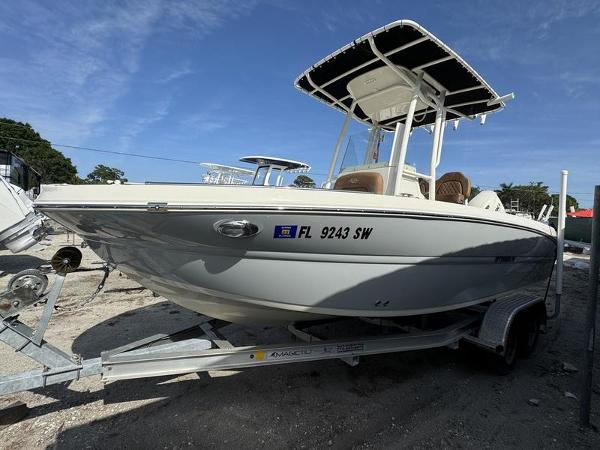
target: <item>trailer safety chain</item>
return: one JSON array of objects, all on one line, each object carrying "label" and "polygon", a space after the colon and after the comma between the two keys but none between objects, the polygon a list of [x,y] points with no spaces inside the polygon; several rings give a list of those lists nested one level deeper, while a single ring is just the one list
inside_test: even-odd
[{"label": "trailer safety chain", "polygon": [[108,277],[114,268],[114,267],[111,268],[108,264],[104,263],[102,267],[104,274],[102,279],[95,291],[87,300],[83,302],[82,306],[84,306],[89,303],[93,301],[96,297],[103,289],[105,285],[105,283]]},{"label": "trailer safety chain", "polygon": [[[101,269],[94,269],[97,270],[103,270],[104,274],[102,279],[98,285],[94,293],[87,299],[76,307],[79,308],[88,304],[93,301],[96,297],[103,289],[105,285],[107,279],[110,274],[114,269],[114,267],[110,267],[108,263],[104,263]],[[58,305],[54,308],[60,311],[69,311],[77,308],[71,307],[65,308]]]}]

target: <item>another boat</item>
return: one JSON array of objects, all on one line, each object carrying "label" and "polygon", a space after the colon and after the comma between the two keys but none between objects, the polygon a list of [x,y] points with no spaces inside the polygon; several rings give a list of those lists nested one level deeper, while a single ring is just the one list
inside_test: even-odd
[{"label": "another boat", "polygon": [[43,217],[34,211],[32,199],[35,195],[39,187],[39,175],[22,160],[15,155],[5,150],[0,150],[0,248],[8,248],[11,252],[16,253],[26,250],[37,243],[45,235]]},{"label": "another boat", "polygon": [[[466,204],[470,194],[470,181],[459,171],[436,176],[447,121],[481,119],[503,108],[512,95],[500,96],[460,56],[415,22],[402,19],[355,40],[309,68],[295,82],[302,91],[347,115],[335,147],[326,184],[328,190],[270,186],[156,185],[44,186],[36,208],[79,234],[104,259],[146,287],[183,306],[209,316],[233,322],[256,324],[281,324],[333,316],[388,317],[428,314],[478,304],[549,277],[556,257],[556,233],[548,224],[507,214],[494,191],[484,191]],[[427,174],[405,164],[411,131],[419,127],[428,128],[432,135],[431,160]],[[348,147],[341,172],[337,174],[341,149],[349,123],[353,118],[370,128],[365,147],[355,159],[348,152],[357,153],[356,139]],[[388,157],[385,153],[386,138],[391,138]]]},{"label": "another boat", "polygon": [[214,163],[201,163],[200,166],[207,170],[202,177],[202,182],[206,184],[221,184],[240,185],[249,183],[250,177],[254,176],[255,172],[247,169]]},{"label": "another boat", "polygon": [[[303,162],[275,157],[267,156],[244,156],[239,161],[257,165],[256,171],[254,172],[253,185],[257,185],[268,186],[272,184],[275,186],[282,186],[284,179],[286,173],[309,173],[311,166]],[[270,182],[273,176],[276,176],[274,184]]]}]

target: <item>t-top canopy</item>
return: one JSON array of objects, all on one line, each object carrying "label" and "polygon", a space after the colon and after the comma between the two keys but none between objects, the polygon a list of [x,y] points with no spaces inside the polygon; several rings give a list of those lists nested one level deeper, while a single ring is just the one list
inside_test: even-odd
[{"label": "t-top canopy", "polygon": [[409,20],[400,20],[378,29],[354,41],[315,64],[297,78],[295,84],[297,88],[341,111],[348,112],[355,100],[354,117],[368,124],[377,123],[384,128],[392,130],[398,121],[405,122],[408,103],[414,91],[413,86],[422,76],[421,93],[412,125],[416,127],[434,123],[436,114],[436,103],[445,97],[446,121],[458,118],[470,118],[504,108],[503,99],[462,58],[433,35],[416,23]]},{"label": "t-top canopy", "polygon": [[260,165],[261,166],[276,166],[283,167],[286,171],[295,172],[307,172],[311,170],[311,166],[306,163],[297,161],[274,157],[266,156],[246,156],[239,159],[243,162]]}]

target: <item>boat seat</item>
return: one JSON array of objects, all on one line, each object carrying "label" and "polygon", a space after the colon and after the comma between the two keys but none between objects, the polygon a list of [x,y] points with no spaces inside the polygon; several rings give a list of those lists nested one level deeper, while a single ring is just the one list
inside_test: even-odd
[{"label": "boat seat", "polygon": [[462,204],[469,198],[471,191],[471,182],[466,176],[459,172],[448,172],[436,181],[436,192],[435,199],[439,201]]},{"label": "boat seat", "polygon": [[426,179],[419,177],[418,180],[420,190],[422,195],[426,198],[428,198],[429,194],[429,183]]},{"label": "boat seat", "polygon": [[360,172],[356,173],[352,173],[340,176],[336,181],[333,190],[343,190],[367,192],[378,194],[383,194],[383,178],[381,174],[373,172]]}]

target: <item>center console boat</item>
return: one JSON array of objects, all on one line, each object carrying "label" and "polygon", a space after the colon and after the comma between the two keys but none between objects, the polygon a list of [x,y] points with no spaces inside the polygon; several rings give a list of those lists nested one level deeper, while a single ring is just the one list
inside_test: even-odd
[{"label": "center console boat", "polygon": [[[253,324],[287,324],[298,321],[334,317],[394,317],[435,313],[487,302],[502,294],[550,277],[556,254],[556,233],[548,224],[508,214],[494,192],[483,192],[469,201],[471,182],[461,171],[437,175],[447,123],[463,120],[481,120],[503,109],[513,94],[500,96],[470,65],[440,40],[412,20],[400,20],[360,37],[308,68],[296,81],[296,88],[346,115],[329,166],[325,189],[294,188],[260,182],[255,185],[45,185],[36,202],[37,209],[80,235],[99,256],[149,289],[189,309],[230,322]],[[421,173],[405,163],[412,130],[425,127],[432,133],[429,168]],[[348,127],[353,119],[365,125],[369,132],[363,146],[351,141],[343,159],[339,159]]]}]

